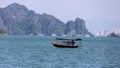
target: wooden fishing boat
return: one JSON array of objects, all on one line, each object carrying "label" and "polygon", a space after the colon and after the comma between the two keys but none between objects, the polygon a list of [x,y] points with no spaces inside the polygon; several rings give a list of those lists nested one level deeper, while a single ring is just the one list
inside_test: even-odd
[{"label": "wooden fishing boat", "polygon": [[76,48],[81,47],[81,43],[78,45],[75,44],[75,41],[81,41],[81,39],[66,39],[60,38],[56,38],[57,40],[61,40],[63,42],[61,43],[55,42],[51,42],[51,45],[52,43],[55,47],[64,48]]},{"label": "wooden fishing boat", "polygon": [[52,43],[55,47],[66,48],[78,48],[78,46],[76,45],[71,46],[63,44],[59,44],[55,42],[51,42],[51,45]]}]

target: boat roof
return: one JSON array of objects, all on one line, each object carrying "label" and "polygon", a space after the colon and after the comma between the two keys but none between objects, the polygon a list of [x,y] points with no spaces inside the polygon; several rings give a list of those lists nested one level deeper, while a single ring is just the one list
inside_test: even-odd
[{"label": "boat roof", "polygon": [[79,41],[83,39],[78,38],[74,39],[70,39],[60,38],[55,38],[58,40],[68,40]]}]

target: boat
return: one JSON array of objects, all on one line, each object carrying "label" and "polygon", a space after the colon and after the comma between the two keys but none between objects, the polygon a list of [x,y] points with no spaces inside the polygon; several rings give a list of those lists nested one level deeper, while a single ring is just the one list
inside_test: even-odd
[{"label": "boat", "polygon": [[[60,38],[56,38],[57,42],[54,41],[50,43],[53,45],[53,46],[61,48],[76,48],[81,47],[81,40],[83,40],[79,38],[75,39],[68,39]],[[80,41],[80,44],[79,45],[74,42],[79,41]],[[57,41],[59,41],[63,42],[61,43]]]}]

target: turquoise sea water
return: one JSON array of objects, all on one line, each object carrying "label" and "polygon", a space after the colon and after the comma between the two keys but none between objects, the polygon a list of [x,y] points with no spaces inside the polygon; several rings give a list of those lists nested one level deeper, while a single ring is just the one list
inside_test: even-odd
[{"label": "turquoise sea water", "polygon": [[0,68],[120,68],[120,38],[99,37],[93,38],[95,37],[87,37],[89,38],[82,37],[82,47],[73,49],[67,48],[57,48],[53,46],[48,42],[51,41],[56,38],[54,37],[49,37],[31,36],[0,36]]}]

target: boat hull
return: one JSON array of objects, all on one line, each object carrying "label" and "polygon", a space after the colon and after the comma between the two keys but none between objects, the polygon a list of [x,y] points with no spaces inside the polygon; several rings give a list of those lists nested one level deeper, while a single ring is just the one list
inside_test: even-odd
[{"label": "boat hull", "polygon": [[52,43],[55,47],[64,48],[77,48],[80,47],[76,45],[72,46],[62,44],[54,43],[56,42],[51,42],[51,45]]}]

